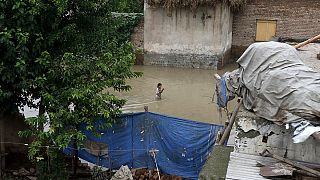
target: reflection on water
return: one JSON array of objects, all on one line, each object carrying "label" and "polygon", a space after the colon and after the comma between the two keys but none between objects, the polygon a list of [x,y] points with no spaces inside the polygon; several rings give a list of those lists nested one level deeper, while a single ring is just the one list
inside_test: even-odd
[{"label": "reflection on water", "polygon": [[[124,112],[135,112],[144,111],[144,106],[148,106],[150,111],[182,118],[194,120],[211,123],[222,124],[225,122],[225,117],[221,118],[220,117],[215,103],[211,102],[215,87],[214,75],[217,71],[211,70],[195,69],[189,69],[166,67],[144,66],[134,66],[133,70],[143,72],[143,76],[139,78],[129,80],[128,84],[132,86],[132,90],[128,92],[115,93],[120,97],[128,100],[126,105],[122,108]],[[162,96],[162,100],[155,100],[156,87],[158,82],[161,82],[164,89]],[[221,75],[222,74],[227,71],[231,71],[238,67],[234,64],[228,66],[223,70],[217,72]],[[231,102],[228,108],[233,109],[233,105]]]}]

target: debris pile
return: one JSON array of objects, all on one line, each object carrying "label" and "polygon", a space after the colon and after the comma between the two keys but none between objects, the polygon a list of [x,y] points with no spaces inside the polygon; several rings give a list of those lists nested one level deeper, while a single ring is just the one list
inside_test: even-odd
[{"label": "debris pile", "polygon": [[172,175],[168,175],[160,173],[160,177],[159,179],[157,170],[139,169],[133,169],[131,170],[133,177],[133,179],[136,180],[146,180],[144,179],[153,180],[160,180],[158,179],[165,180],[182,180],[182,177]]},{"label": "debris pile", "polygon": [[4,172],[3,177],[5,179],[23,179],[30,180],[34,180],[38,179],[36,177],[36,171],[35,169],[31,167],[28,171],[26,168],[21,168],[17,170],[6,170],[6,172]]},{"label": "debris pile", "polygon": [[320,178],[320,170],[319,172],[320,167],[319,165],[302,163],[295,162],[272,153],[266,149],[261,153],[260,154],[261,156],[270,157],[275,159],[279,162],[274,163],[262,164],[260,162],[260,175],[267,178],[288,178],[292,179],[293,177],[301,179],[305,179],[306,178],[310,180],[315,180]]},{"label": "debris pile", "polygon": [[311,136],[320,131],[320,98],[319,94],[320,88],[320,73],[305,65],[302,61],[296,49],[288,44],[275,42],[262,42],[251,44],[248,48],[237,61],[240,67],[232,72],[226,72],[217,83],[217,91],[219,107],[225,107],[227,101],[231,100],[236,96],[243,98],[243,105],[247,110],[251,110],[258,116],[279,125],[287,125],[287,130],[290,126],[294,129],[293,138],[294,143],[300,143],[305,141]]}]

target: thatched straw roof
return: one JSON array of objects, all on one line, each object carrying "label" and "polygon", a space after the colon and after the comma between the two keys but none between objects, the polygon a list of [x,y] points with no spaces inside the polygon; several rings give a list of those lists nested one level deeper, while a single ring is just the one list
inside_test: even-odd
[{"label": "thatched straw roof", "polygon": [[209,6],[213,7],[218,3],[226,3],[233,9],[238,9],[248,1],[249,0],[147,0],[147,4],[151,6],[152,7],[163,7],[169,9],[177,8],[182,7],[189,8],[192,10],[194,10],[198,8],[196,7],[203,6]]}]

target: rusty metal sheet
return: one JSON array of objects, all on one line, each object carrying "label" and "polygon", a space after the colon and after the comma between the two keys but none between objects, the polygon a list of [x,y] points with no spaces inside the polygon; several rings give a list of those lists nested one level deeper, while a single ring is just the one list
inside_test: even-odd
[{"label": "rusty metal sheet", "polygon": [[296,169],[289,165],[282,163],[276,163],[268,166],[264,166],[260,168],[260,175],[262,175],[264,177],[270,177],[287,176],[292,176],[294,171]]}]

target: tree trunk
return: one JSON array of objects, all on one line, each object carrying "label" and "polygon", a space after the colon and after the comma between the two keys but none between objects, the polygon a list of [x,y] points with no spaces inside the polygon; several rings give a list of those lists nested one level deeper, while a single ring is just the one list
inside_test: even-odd
[{"label": "tree trunk", "polygon": [[[45,107],[43,102],[43,98],[41,96],[40,100],[39,109],[39,117],[40,117],[44,116],[45,112]],[[39,123],[38,126],[38,130],[43,131],[44,129],[44,124],[43,123]]]},{"label": "tree trunk", "polygon": [[0,115],[0,143],[1,141],[0,146],[0,180],[2,176],[2,172],[5,168],[5,144],[3,143],[5,138],[4,136],[5,134],[4,130],[5,130],[4,116],[2,112]]},{"label": "tree trunk", "polygon": [[76,142],[74,139],[73,144],[73,153],[72,164],[73,176],[76,177],[78,162],[78,152]]}]

